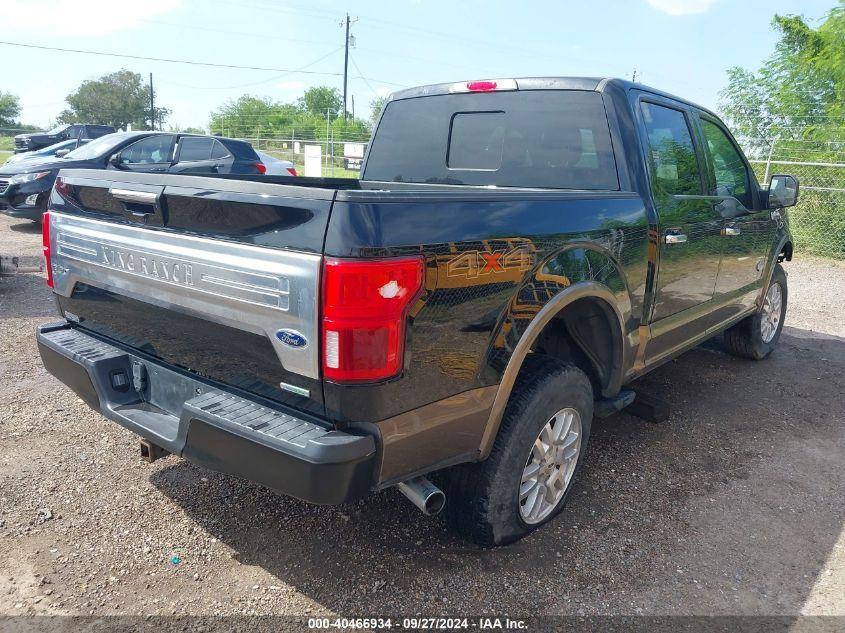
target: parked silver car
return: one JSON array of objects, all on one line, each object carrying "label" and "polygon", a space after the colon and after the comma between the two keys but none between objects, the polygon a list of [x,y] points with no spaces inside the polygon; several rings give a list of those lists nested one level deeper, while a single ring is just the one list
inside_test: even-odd
[{"label": "parked silver car", "polygon": [[265,176],[266,175],[298,176],[294,164],[290,161],[279,159],[262,151],[256,150],[256,151],[266,168]]},{"label": "parked silver car", "polygon": [[74,149],[89,142],[91,139],[68,139],[37,150],[19,153],[11,156],[5,161],[4,165],[7,165],[24,161],[31,161],[44,160],[56,157],[61,157],[68,153]]}]

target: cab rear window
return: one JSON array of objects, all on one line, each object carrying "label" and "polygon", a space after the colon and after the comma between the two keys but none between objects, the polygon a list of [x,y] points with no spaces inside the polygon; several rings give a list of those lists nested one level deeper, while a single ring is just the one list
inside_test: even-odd
[{"label": "cab rear window", "polygon": [[606,115],[600,94],[592,91],[566,91],[556,90],[425,96],[395,101],[388,104],[374,137],[363,176],[367,180],[417,183],[599,190],[616,190],[619,186]]}]

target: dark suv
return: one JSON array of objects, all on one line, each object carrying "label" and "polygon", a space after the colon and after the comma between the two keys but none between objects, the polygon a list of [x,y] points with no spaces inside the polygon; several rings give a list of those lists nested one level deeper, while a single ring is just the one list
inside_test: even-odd
[{"label": "dark suv", "polygon": [[95,139],[116,132],[115,127],[104,125],[76,124],[64,124],[56,127],[45,133],[29,133],[16,135],[14,139],[14,153],[28,152],[49,146],[64,140],[75,139]]},{"label": "dark suv", "polygon": [[92,141],[60,158],[53,158],[43,161],[27,161],[0,167],[0,211],[10,216],[40,221],[45,210],[50,190],[60,169],[109,169],[137,172],[209,174],[230,174],[259,175],[265,173],[265,167],[251,145],[246,142],[227,138],[149,131],[113,133]]}]

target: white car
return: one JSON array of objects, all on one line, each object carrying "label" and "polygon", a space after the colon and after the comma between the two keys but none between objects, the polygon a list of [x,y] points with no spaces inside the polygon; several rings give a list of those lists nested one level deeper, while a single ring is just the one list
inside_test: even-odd
[{"label": "white car", "polygon": [[298,176],[293,162],[279,159],[271,155],[261,151],[256,150],[256,152],[266,168],[265,175]]},{"label": "white car", "polygon": [[71,139],[62,141],[41,149],[15,154],[11,156],[5,161],[5,165],[26,161],[39,160],[48,160],[54,157],[61,157],[77,147],[88,143],[90,139]]}]

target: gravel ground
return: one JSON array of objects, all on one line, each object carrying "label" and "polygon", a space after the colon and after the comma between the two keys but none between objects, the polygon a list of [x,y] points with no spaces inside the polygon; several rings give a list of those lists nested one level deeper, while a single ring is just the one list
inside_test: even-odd
[{"label": "gravel ground", "polygon": [[[314,507],[230,477],[205,471],[172,456],[150,465],[140,460],[136,437],[92,411],[43,370],[34,342],[34,327],[55,317],[54,305],[40,275],[26,274],[0,282],[0,614],[266,614],[363,616],[388,613],[410,615],[650,614],[845,615],[845,469],[845,378],[844,263],[801,258],[788,264],[790,299],[788,320],[778,349],[767,362],[753,363],[726,356],[717,341],[692,351],[641,379],[636,387],[663,395],[673,406],[670,420],[656,425],[622,414],[595,423],[586,466],[568,508],[557,521],[515,545],[483,551],[451,535],[439,520],[424,517],[394,489],[344,507]],[[36,225],[0,217],[0,254],[39,255],[41,237]]]}]

